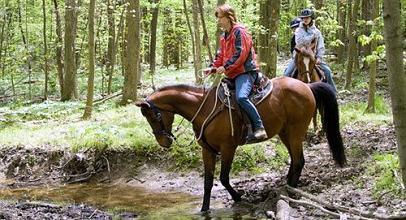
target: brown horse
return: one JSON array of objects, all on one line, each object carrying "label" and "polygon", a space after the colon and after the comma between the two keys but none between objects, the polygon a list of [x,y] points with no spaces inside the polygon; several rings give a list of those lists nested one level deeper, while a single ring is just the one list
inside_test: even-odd
[{"label": "brown horse", "polygon": [[[325,74],[317,67],[316,62],[315,52],[316,44],[315,38],[310,45],[304,46],[300,48],[295,47],[296,54],[295,57],[295,62],[297,73],[293,77],[305,83],[310,83],[317,82],[321,81]],[[317,110],[313,117],[313,126],[315,131],[317,131]],[[323,110],[319,109],[323,121],[324,114]],[[324,126],[323,129],[324,131]]]},{"label": "brown horse", "polygon": [[[204,193],[202,211],[206,211],[209,209],[211,189],[212,189],[217,154],[221,154],[221,166],[220,181],[236,202],[241,200],[241,195],[234,190],[229,181],[229,174],[237,145],[244,145],[246,132],[243,125],[243,120],[235,113],[233,117],[234,135],[230,133],[231,125],[227,109],[222,106],[216,96],[216,89],[206,90],[201,88],[184,85],[176,85],[162,88],[148,97],[143,101],[137,103],[150,125],[157,142],[164,147],[169,147],[172,143],[174,137],[171,131],[175,113],[192,122],[195,135],[199,136],[202,126],[205,125],[202,135],[198,142],[202,147],[204,167]],[[290,155],[291,160],[287,178],[287,184],[296,188],[305,162],[303,154],[302,142],[305,137],[310,121],[316,110],[316,103],[323,103],[323,108],[330,113],[325,119],[327,139],[334,159],[340,167],[345,165],[346,159],[339,129],[339,115],[337,102],[334,91],[324,83],[306,84],[298,80],[286,77],[272,79],[274,90],[257,107],[263,121],[268,137],[272,137],[277,134],[286,146]],[[217,112],[216,117],[207,118],[213,110]]]},{"label": "brown horse", "polygon": [[294,48],[296,52],[295,57],[295,63],[297,70],[297,74],[296,78],[305,83],[309,83],[321,81],[321,77],[318,73],[319,70],[317,70],[315,52],[316,44],[316,40],[314,39],[311,43],[310,45],[304,46],[299,48],[297,47]]}]

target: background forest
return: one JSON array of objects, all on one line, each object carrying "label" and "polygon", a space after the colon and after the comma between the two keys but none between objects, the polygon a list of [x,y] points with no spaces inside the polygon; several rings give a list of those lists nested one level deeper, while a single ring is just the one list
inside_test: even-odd
[{"label": "background forest", "polygon": [[[406,78],[404,69],[406,41],[406,0],[395,1],[387,0],[175,0],[0,0],[0,146],[6,147],[23,146],[34,146],[48,149],[65,148],[75,151],[87,149],[130,149],[148,156],[161,153],[159,147],[150,133],[148,124],[136,108],[130,103],[143,98],[158,88],[168,84],[183,83],[209,86],[218,79],[203,77],[202,70],[210,64],[216,53],[220,31],[213,12],[218,4],[228,3],[236,9],[239,22],[247,26],[253,37],[262,72],[271,78],[281,76],[290,55],[290,41],[292,34],[289,23],[304,8],[313,8],[316,14],[316,24],[323,34],[327,51],[326,58],[333,71],[340,103],[341,125],[351,153],[356,156],[364,152],[364,144],[377,136],[386,138],[389,130],[393,138],[389,140],[391,147],[383,149],[368,146],[369,164],[362,168],[374,178],[373,192],[376,199],[383,194],[402,196],[405,191],[406,176],[405,117]],[[262,165],[274,168],[284,165],[289,156],[278,140],[271,140],[276,152],[272,159],[265,158],[266,144],[245,147],[238,152],[233,168],[234,172],[246,171],[257,173],[267,170]],[[198,167],[201,163],[199,146],[193,142],[193,132],[188,124],[177,117],[178,146],[174,146],[167,156],[175,161],[176,167]],[[392,9],[401,16],[393,18],[399,25],[385,23],[385,14],[393,15]],[[400,33],[400,44],[394,47],[388,44],[397,42],[386,33]],[[397,53],[398,61],[390,58],[392,52]],[[368,180],[353,180],[361,185]],[[396,31],[389,27],[399,27]]]}]

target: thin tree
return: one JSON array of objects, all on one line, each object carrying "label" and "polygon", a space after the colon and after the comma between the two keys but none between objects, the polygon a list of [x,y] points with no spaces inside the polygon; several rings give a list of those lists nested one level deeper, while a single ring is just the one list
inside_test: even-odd
[{"label": "thin tree", "polygon": [[196,83],[199,84],[202,82],[201,77],[202,64],[201,55],[201,43],[200,36],[199,17],[199,9],[198,0],[193,0],[192,8],[193,16],[194,37],[195,41],[195,57],[194,61],[195,75]]},{"label": "thin tree", "polygon": [[346,74],[345,85],[345,89],[349,90],[352,85],[352,76],[354,68],[354,62],[358,62],[358,60],[356,56],[357,52],[356,53],[357,46],[355,32],[356,32],[355,28],[357,17],[359,6],[360,0],[349,0],[350,7],[350,9],[353,2],[352,12],[350,17],[349,15],[348,26],[349,26],[348,33],[349,43],[348,60]]},{"label": "thin tree", "polygon": [[115,29],[116,29],[114,15],[115,5],[115,1],[113,0],[108,0],[107,2],[107,6],[108,26],[108,34],[109,32],[108,45],[107,53],[106,68],[108,77],[107,94],[111,94],[111,81],[113,73],[115,62],[115,53],[114,55],[115,41],[116,36]]},{"label": "thin tree", "polygon": [[26,32],[24,32],[24,30],[22,20],[22,9],[20,0],[18,0],[18,21],[21,35],[22,39],[27,55],[28,76],[29,80],[28,79],[29,89],[29,99],[33,98],[32,97],[32,92],[31,85],[32,81],[31,80],[32,74],[31,53],[29,47],[28,41],[28,37],[26,36],[27,32],[27,19],[25,19]]},{"label": "thin tree", "polygon": [[345,55],[344,57],[345,48],[346,36],[345,31],[347,26],[346,25],[346,17],[347,13],[346,0],[337,0],[337,17],[338,23],[340,27],[337,32],[337,39],[343,44],[338,45],[337,50],[337,60],[340,64],[345,62]]},{"label": "thin tree", "polygon": [[393,116],[400,164],[400,170],[404,186],[406,184],[406,76],[404,68],[403,53],[403,48],[402,43],[403,39],[402,35],[401,16],[401,5],[399,0],[384,0],[384,30],[387,64],[389,75],[389,81]]},{"label": "thin tree", "polygon": [[87,98],[85,110],[82,118],[86,120],[87,119],[91,118],[92,112],[93,102],[94,84],[95,62],[95,33],[94,29],[95,17],[95,0],[90,0],[89,9],[89,14],[88,19],[89,23],[88,32],[88,51],[89,55],[88,66],[88,75]]},{"label": "thin tree", "polygon": [[269,64],[270,58],[270,46],[269,48],[270,40],[270,33],[269,35],[270,29],[270,5],[268,0],[261,0],[260,2],[259,13],[259,24],[261,25],[261,29],[258,35],[258,43],[257,45],[258,59],[260,66],[261,70],[266,74],[268,74],[270,70]]},{"label": "thin tree", "polygon": [[60,93],[62,96],[64,85],[64,66],[62,60],[62,50],[63,40],[62,36],[61,19],[58,6],[57,0],[53,0],[54,5],[55,17],[56,35],[57,33],[56,43],[55,41],[56,47],[55,58],[57,65],[57,72],[58,80],[60,88]]},{"label": "thin tree", "polygon": [[203,43],[206,45],[208,54],[211,63],[213,60],[213,56],[211,51],[210,42],[205,21],[204,17],[204,13],[203,9],[202,0],[196,0],[198,1],[200,16],[202,24],[203,34],[204,34]]},{"label": "thin tree", "polygon": [[156,67],[156,53],[157,33],[157,29],[159,10],[159,0],[152,0],[154,4],[153,8],[151,12],[152,16],[150,28],[150,43],[149,52],[150,50],[149,57],[149,62],[150,66],[149,67],[150,73],[152,77],[155,75]]},{"label": "thin tree", "polygon": [[277,55],[278,33],[280,9],[280,0],[267,0],[269,1],[270,9],[271,9],[270,14],[270,30],[269,28],[270,40],[269,44],[270,50],[270,54],[269,60],[270,58],[269,65],[268,63],[269,68],[267,71],[268,76],[272,78],[276,76]]},{"label": "thin tree", "polygon": [[[373,59],[369,64],[369,83],[368,96],[367,107],[366,111],[371,113],[375,112],[375,101],[376,85],[377,65],[377,60],[378,59],[374,58]],[[379,15],[379,1],[377,0],[370,0],[371,8],[371,17],[374,21]],[[369,53],[373,52],[376,50],[377,46],[377,41],[376,39],[372,39],[369,50],[365,50]]]},{"label": "thin tree", "polygon": [[125,72],[124,79],[123,94],[122,99],[120,104],[125,105],[137,99],[137,80],[139,72],[139,67],[140,52],[140,7],[139,0],[128,0],[127,12],[126,21],[127,28],[126,33],[126,40],[127,42],[125,54]]},{"label": "thin tree", "polygon": [[76,0],[66,0],[65,5],[65,22],[64,45],[64,74],[65,72],[64,80],[64,84],[62,93],[61,97],[61,101],[65,101],[70,100],[75,96],[76,84],[76,56],[75,52],[76,26]]},{"label": "thin tree", "polygon": [[45,76],[44,89],[44,100],[47,100],[48,92],[48,77],[49,79],[48,72],[48,65],[47,50],[47,45],[46,24],[46,5],[45,0],[42,1],[43,17],[43,33],[44,51],[44,72]]}]

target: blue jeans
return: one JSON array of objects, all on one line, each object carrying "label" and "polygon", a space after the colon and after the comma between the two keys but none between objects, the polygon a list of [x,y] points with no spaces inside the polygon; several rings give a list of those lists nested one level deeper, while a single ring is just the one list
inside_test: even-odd
[{"label": "blue jeans", "polygon": [[[324,72],[324,73],[326,77],[328,85],[329,84],[333,87],[335,92],[337,92],[337,90],[334,82],[332,76],[332,72],[328,65],[325,63],[323,62],[319,64],[320,69]],[[290,60],[285,70],[284,71],[284,76],[292,77],[293,74],[296,69],[294,59],[290,59]]]},{"label": "blue jeans", "polygon": [[290,59],[290,60],[285,70],[284,71],[284,76],[292,77],[293,74],[296,68],[295,65],[294,59]]},{"label": "blue jeans", "polygon": [[335,93],[336,91],[337,93],[337,90],[334,82],[332,76],[332,72],[328,65],[325,63],[323,62],[319,64],[320,69],[324,72],[324,73],[326,77],[328,85],[329,83],[333,88]]},{"label": "blue jeans", "polygon": [[250,73],[246,73],[244,74],[239,75],[235,78],[236,92],[236,100],[240,107],[245,111],[251,122],[253,126],[253,131],[254,131],[260,128],[264,128],[262,121],[258,112],[256,108],[251,102],[248,97],[250,95],[253,85],[254,77],[249,74]]}]

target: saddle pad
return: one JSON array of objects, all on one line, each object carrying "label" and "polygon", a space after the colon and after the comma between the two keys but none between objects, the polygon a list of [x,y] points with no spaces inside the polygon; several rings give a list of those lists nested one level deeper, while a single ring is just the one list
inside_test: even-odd
[{"label": "saddle pad", "polygon": [[[262,102],[271,92],[273,87],[272,81],[265,77],[261,80],[259,87],[249,95],[249,99],[255,106]],[[219,99],[225,106],[230,107],[228,102],[227,97],[225,94],[224,88],[220,83],[219,87],[220,86],[217,96]],[[235,90],[230,90],[230,104],[232,109],[235,109],[236,105]]]}]

